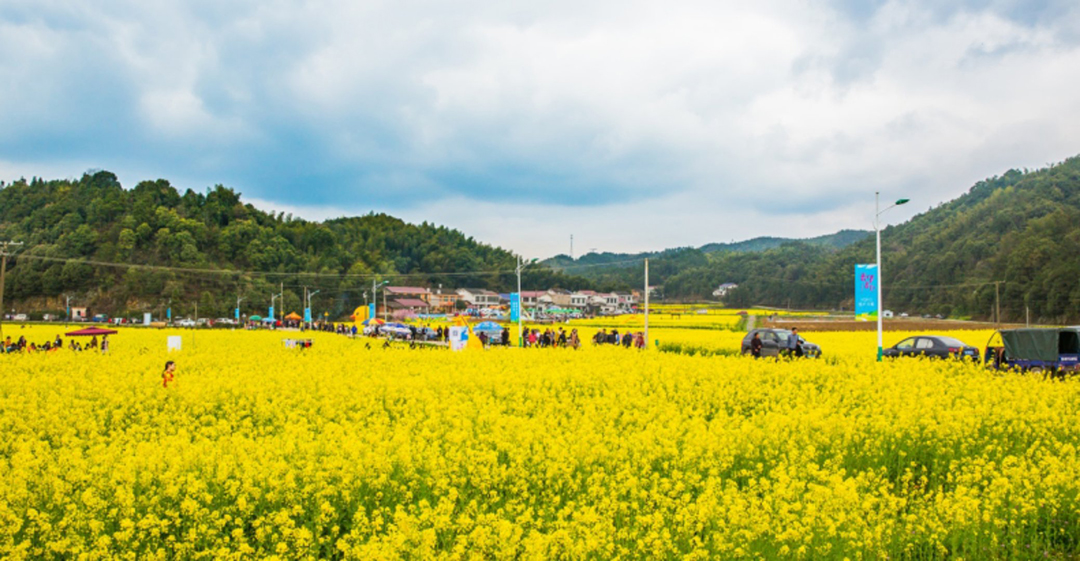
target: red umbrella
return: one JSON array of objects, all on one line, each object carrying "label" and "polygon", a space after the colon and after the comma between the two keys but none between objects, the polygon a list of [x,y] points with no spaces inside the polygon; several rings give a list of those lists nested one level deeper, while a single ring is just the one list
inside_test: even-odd
[{"label": "red umbrella", "polygon": [[118,331],[95,327],[86,328],[66,333],[65,336],[96,336],[101,335],[116,334]]}]

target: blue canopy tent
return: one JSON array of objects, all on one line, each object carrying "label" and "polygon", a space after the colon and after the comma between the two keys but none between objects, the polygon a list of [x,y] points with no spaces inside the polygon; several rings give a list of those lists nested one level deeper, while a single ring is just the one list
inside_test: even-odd
[{"label": "blue canopy tent", "polygon": [[476,333],[484,332],[490,335],[495,334],[500,334],[504,327],[492,321],[486,321],[477,324],[473,327],[473,331]]},{"label": "blue canopy tent", "polygon": [[392,334],[402,336],[410,335],[413,331],[407,326],[400,323],[387,323],[380,328],[380,332],[386,334]]}]

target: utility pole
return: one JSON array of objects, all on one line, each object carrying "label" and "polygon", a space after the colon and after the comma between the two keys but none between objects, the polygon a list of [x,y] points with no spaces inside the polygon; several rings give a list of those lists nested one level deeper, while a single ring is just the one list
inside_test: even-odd
[{"label": "utility pole", "polygon": [[574,259],[573,244],[573,234],[571,234],[570,237],[570,257],[572,261]]},{"label": "utility pole", "polygon": [[1001,320],[1000,315],[1000,294],[999,290],[1000,284],[1004,281],[995,281],[995,324],[1000,324]]},{"label": "utility pole", "polygon": [[3,301],[5,283],[6,269],[6,259],[9,254],[9,247],[20,247],[24,244],[21,242],[4,241],[0,243],[0,341],[3,337],[2,325],[3,325],[4,306]]}]

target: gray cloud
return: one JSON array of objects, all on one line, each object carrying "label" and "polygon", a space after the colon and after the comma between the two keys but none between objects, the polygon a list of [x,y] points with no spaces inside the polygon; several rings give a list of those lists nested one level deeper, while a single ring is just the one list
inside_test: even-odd
[{"label": "gray cloud", "polygon": [[418,220],[439,220],[489,241],[538,255],[562,250],[561,233],[576,229],[584,246],[615,250],[655,249],[758,235],[813,235],[844,227],[866,227],[873,191],[902,192],[923,208],[964,192],[975,181],[1013,167],[1036,167],[1078,152],[1080,132],[1069,126],[1080,108],[1073,93],[1080,83],[1080,10],[1070,2],[839,2],[817,5],[780,0],[739,7],[704,2],[663,6],[643,2],[529,3],[228,2],[77,2],[8,0],[0,9],[0,61],[0,173],[29,176],[59,170],[75,176],[88,167],[113,169],[127,183],[160,176],[196,190],[220,182],[280,208],[317,216],[382,210]]}]

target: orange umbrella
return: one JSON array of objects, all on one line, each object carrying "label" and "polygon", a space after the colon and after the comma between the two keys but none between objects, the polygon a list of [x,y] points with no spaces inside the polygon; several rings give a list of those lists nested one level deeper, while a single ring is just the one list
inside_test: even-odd
[{"label": "orange umbrella", "polygon": [[301,316],[294,312],[293,312],[283,318],[283,319],[297,321],[304,319]]}]

